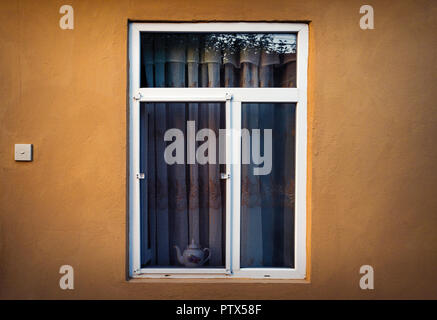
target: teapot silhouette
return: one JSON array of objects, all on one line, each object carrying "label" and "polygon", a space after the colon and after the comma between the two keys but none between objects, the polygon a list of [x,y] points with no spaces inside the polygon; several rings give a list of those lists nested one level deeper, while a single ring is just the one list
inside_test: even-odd
[{"label": "teapot silhouette", "polygon": [[[179,263],[187,267],[199,267],[209,260],[210,256],[210,249],[208,248],[201,249],[194,241],[193,238],[191,243],[184,251],[182,255],[179,246],[174,246],[176,250],[177,256]],[[206,250],[209,253],[206,257]]]}]

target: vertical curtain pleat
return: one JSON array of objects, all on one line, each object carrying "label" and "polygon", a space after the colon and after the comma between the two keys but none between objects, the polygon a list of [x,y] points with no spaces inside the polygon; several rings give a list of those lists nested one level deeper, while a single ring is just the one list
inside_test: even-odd
[{"label": "vertical curtain pleat", "polygon": [[239,58],[237,53],[231,51],[231,49],[229,49],[224,51],[223,55],[224,73],[224,86],[227,87],[237,87],[238,83],[238,76]]},{"label": "vertical curtain pleat", "polygon": [[[194,121],[194,132],[187,133],[187,141],[194,141],[194,145],[190,144],[191,150],[189,150],[187,146],[187,152],[190,152],[190,160],[187,156],[189,167],[189,193],[188,197],[189,223],[189,240],[199,244],[200,238],[200,217],[199,182],[199,166],[195,158],[195,151],[196,147],[195,136],[196,128],[199,124],[199,104],[195,103],[188,103],[188,121]],[[194,88],[199,86],[198,78],[199,58],[198,37],[194,36],[189,39],[187,53],[187,71],[188,87]]]},{"label": "vertical curtain pleat", "polygon": [[272,266],[283,266],[283,251],[284,243],[283,239],[284,231],[284,212],[283,208],[284,200],[284,195],[283,190],[285,177],[284,176],[284,170],[286,155],[285,148],[284,150],[286,132],[288,124],[286,124],[284,120],[287,112],[286,108],[277,107],[273,116],[273,120],[275,124],[275,129],[273,132],[273,147],[278,146],[277,148],[274,148],[274,155],[272,163],[273,169],[271,174],[273,181],[273,223],[275,227],[274,231],[275,235],[273,239],[273,245],[275,253],[272,258]]},{"label": "vertical curtain pleat", "polygon": [[284,55],[283,62],[284,66],[284,71],[282,75],[281,84],[282,87],[296,87],[297,83],[296,82],[296,53],[288,53]]},{"label": "vertical curtain pleat", "polygon": [[142,38],[141,44],[142,56],[144,69],[145,79],[145,83],[142,85],[145,87],[153,87],[154,85],[154,65],[153,42],[153,38],[149,35],[143,35]]},{"label": "vertical curtain pleat", "polygon": [[[151,264],[156,264],[156,205],[156,170],[145,170],[144,172],[149,172],[147,181],[148,185],[148,219],[149,231],[150,256],[150,260]],[[151,103],[153,104],[149,104],[147,119],[148,137],[148,142],[147,163],[149,167],[151,166],[155,167],[156,159],[156,155],[155,124],[155,104]]]},{"label": "vertical curtain pleat", "polygon": [[[268,174],[259,176],[262,210],[262,223],[263,245],[263,266],[273,266],[273,258],[276,253],[275,251],[274,241],[277,236],[275,228],[274,219],[277,214],[277,210],[275,210],[273,199],[273,187],[274,189],[272,174]],[[274,65],[279,63],[279,56],[275,53],[270,54],[262,50],[259,71],[260,87],[274,87]],[[274,114],[276,109],[274,104],[268,104],[264,103],[259,105],[259,128],[263,134],[265,129],[272,130],[274,127]],[[261,137],[261,150],[265,150],[264,141],[264,134]]]},{"label": "vertical curtain pleat", "polygon": [[[169,176],[169,206],[170,244],[170,264],[178,264],[176,253],[173,247],[185,248],[188,243],[188,214],[186,168],[184,164],[174,164],[168,166]],[[172,45],[168,47],[167,56],[167,87],[185,87],[185,67],[186,61],[185,42],[183,37],[174,36],[170,38]],[[168,124],[168,128],[176,128],[182,131],[185,138],[186,134],[186,108],[185,103],[167,103],[167,113],[172,116],[167,118]]]},{"label": "vertical curtain pleat", "polygon": [[[283,264],[287,266],[294,266],[294,213],[295,199],[295,171],[294,173],[295,164],[295,108],[286,108],[287,110],[284,119],[287,126],[283,131],[286,132],[284,144],[285,155],[283,159],[284,163],[288,163],[284,167],[284,175],[285,179],[284,184],[284,200],[283,204],[284,216],[284,228],[283,247],[284,259]],[[284,73],[284,77],[287,81],[283,82],[283,86],[288,87],[296,86],[296,54],[290,54],[285,57],[285,62],[288,62]]]},{"label": "vertical curtain pleat", "polygon": [[284,200],[283,209],[284,221],[283,228],[284,228],[283,235],[283,248],[284,258],[283,265],[290,266],[294,265],[294,217],[291,213],[295,211],[289,209],[294,207],[294,188],[295,184],[294,179],[294,145],[295,141],[294,136],[294,127],[295,119],[292,108],[287,108],[286,117],[285,115],[284,120],[289,126],[285,129],[287,133],[286,136],[284,150],[285,148],[285,157],[283,158],[284,166],[284,175],[285,179],[284,184]]},{"label": "vertical curtain pleat", "polygon": [[[209,169],[207,164],[205,165],[199,165],[199,220],[200,228],[199,233],[200,241],[200,245],[204,247],[209,247]],[[199,103],[199,112],[198,119],[199,121],[198,130],[208,128],[209,119],[208,114],[208,103]],[[202,49],[201,54],[199,76],[200,77],[199,82],[200,87],[208,87],[208,66],[205,62],[204,57],[204,49]]]},{"label": "vertical curtain pleat", "polygon": [[165,131],[167,127],[167,109],[165,104],[161,103],[156,104],[156,129],[155,133],[156,149],[156,161],[155,165],[156,169],[157,209],[157,265],[168,265],[170,261],[169,240],[169,203],[168,170],[167,172],[168,167],[164,160],[164,153],[166,146],[164,139]]},{"label": "vertical curtain pleat", "polygon": [[[211,265],[222,265],[222,215],[220,177],[220,167],[218,163],[213,164],[209,163],[208,165],[209,169],[209,224],[209,246],[211,253],[210,261]],[[215,132],[217,138],[219,133],[220,104],[216,104],[210,103],[208,108],[209,124],[209,128]],[[216,143],[216,155],[218,155],[218,143]]]},{"label": "vertical curtain pleat", "polygon": [[[262,232],[262,216],[260,190],[260,177],[253,174],[254,164],[252,160],[249,165],[242,165],[242,181],[241,186],[242,190],[241,223],[241,266],[250,267],[262,266],[263,262],[263,241],[264,235]],[[259,52],[253,49],[249,48],[241,51],[240,55],[241,69],[241,87],[259,87],[259,75],[258,71],[259,57]],[[246,128],[255,129],[259,128],[259,104],[247,104],[242,108],[243,112],[242,117],[243,119],[242,128]]]},{"label": "vertical curtain pleat", "polygon": [[[155,120],[156,124],[155,131],[156,153],[155,159],[156,177],[157,200],[156,229],[157,236],[156,251],[156,261],[158,265],[169,265],[170,261],[169,226],[169,207],[168,167],[164,160],[164,153],[166,146],[164,139],[164,135],[167,127],[167,108],[165,103],[156,103],[155,108]],[[154,45],[155,71],[155,87],[165,87],[165,42],[164,37],[156,37]]]},{"label": "vertical curtain pleat", "polygon": [[[144,181],[140,181],[140,209],[141,213],[140,219],[141,241],[143,245],[141,247],[140,255],[142,263],[146,263],[150,261],[149,238],[149,233],[148,222],[149,218],[148,213],[148,189],[149,191],[148,184]],[[148,133],[147,129],[145,130],[141,130],[140,135],[140,153],[147,155],[148,153]],[[147,128],[148,112],[148,108],[147,104],[142,104],[142,109],[140,113],[140,119],[141,127]],[[139,166],[142,173],[147,170],[147,164],[148,160],[147,156],[145,157],[141,157]]]},{"label": "vertical curtain pleat", "polygon": [[[222,216],[220,176],[220,166],[217,160],[216,163],[208,163],[209,187],[209,191],[208,195],[209,199],[209,247],[211,252],[210,261],[211,265],[222,265]],[[220,87],[220,73],[221,55],[220,51],[213,48],[206,48],[205,51],[204,61],[208,67],[208,87]],[[219,137],[220,117],[220,104],[216,103],[208,103],[208,128],[214,132],[216,137]],[[216,143],[216,155],[219,155],[219,145],[217,140]]]}]

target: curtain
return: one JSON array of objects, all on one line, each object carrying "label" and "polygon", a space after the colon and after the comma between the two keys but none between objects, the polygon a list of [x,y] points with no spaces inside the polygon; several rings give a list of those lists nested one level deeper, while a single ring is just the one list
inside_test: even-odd
[{"label": "curtain", "polygon": [[[241,267],[294,267],[294,137],[294,108],[290,104],[248,103],[242,103],[242,128],[257,129],[262,133],[264,129],[272,129],[273,158],[272,173],[265,175],[254,175],[255,166],[253,159],[249,165],[242,165],[241,228],[241,255],[240,263]],[[264,50],[246,50],[240,53],[240,60],[242,64],[241,87],[274,87],[275,66],[280,65],[280,56],[276,53],[270,53]],[[281,84],[286,87],[292,86],[295,78],[295,55],[290,54],[284,56],[282,60],[285,66],[281,78]],[[261,136],[261,143],[264,141]]]},{"label": "curtain", "polygon": [[[141,259],[144,266],[181,266],[178,262],[174,245],[183,251],[192,241],[203,248],[209,248],[211,253],[210,260],[205,266],[225,266],[225,188],[220,179],[219,148],[218,138],[216,145],[216,163],[201,164],[193,158],[189,159],[186,144],[185,151],[185,164],[168,165],[164,160],[164,151],[169,142],[164,141],[165,130],[172,128],[180,129],[186,139],[192,139],[196,132],[204,128],[212,129],[219,138],[219,128],[225,128],[224,103],[142,103],[141,162],[142,170],[147,173],[147,179],[142,188],[141,243]],[[272,174],[261,176],[253,175],[254,164],[242,165],[241,216],[241,266],[251,267],[272,266],[293,266],[294,208],[294,135],[294,108],[291,104],[243,104],[242,128],[255,129],[275,129],[273,133],[274,149]],[[277,86],[290,87],[295,86],[295,54],[280,54],[257,48],[248,47],[237,50],[206,45],[201,36],[194,34],[142,34],[141,48],[142,68],[141,87],[273,87]],[[187,121],[195,121],[195,133],[187,129]],[[196,150],[204,142],[200,141],[193,146]]]}]

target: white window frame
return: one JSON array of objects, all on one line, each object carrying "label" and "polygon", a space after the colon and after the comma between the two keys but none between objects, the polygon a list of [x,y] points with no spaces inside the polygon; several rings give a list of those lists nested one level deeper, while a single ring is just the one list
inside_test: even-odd
[{"label": "white window frame", "polygon": [[[238,23],[230,22],[218,23],[129,23],[129,203],[129,274],[131,278],[241,278],[284,279],[306,279],[306,210],[307,168],[307,79],[308,57],[308,25],[301,23],[270,23],[244,22]],[[296,111],[295,214],[295,268],[240,268],[240,212],[241,180],[241,140],[239,136],[231,133],[226,139],[227,156],[232,164],[226,166],[231,178],[226,180],[226,268],[140,268],[140,182],[137,176],[140,171],[140,117],[139,112],[140,102],[177,102],[226,102],[226,128],[241,129],[241,104],[247,102],[296,103]],[[140,88],[140,35],[142,31],[149,32],[283,32],[297,33],[297,88]]]}]

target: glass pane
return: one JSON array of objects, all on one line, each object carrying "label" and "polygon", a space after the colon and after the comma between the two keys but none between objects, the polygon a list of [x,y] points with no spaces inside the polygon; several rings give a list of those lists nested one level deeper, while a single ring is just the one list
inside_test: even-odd
[{"label": "glass pane", "polygon": [[240,267],[294,267],[294,219],[295,197],[295,115],[296,105],[292,103],[242,103],[242,155],[241,178],[241,246]]},{"label": "glass pane", "polygon": [[151,33],[141,32],[141,87],[296,87],[296,34],[276,33]]},{"label": "glass pane", "polygon": [[203,268],[214,267],[225,267],[225,186],[220,179],[220,172],[224,172],[219,162],[219,130],[225,126],[225,103],[141,103],[140,108],[141,121],[140,162],[141,169],[147,179],[140,180],[141,204],[141,267]]}]

